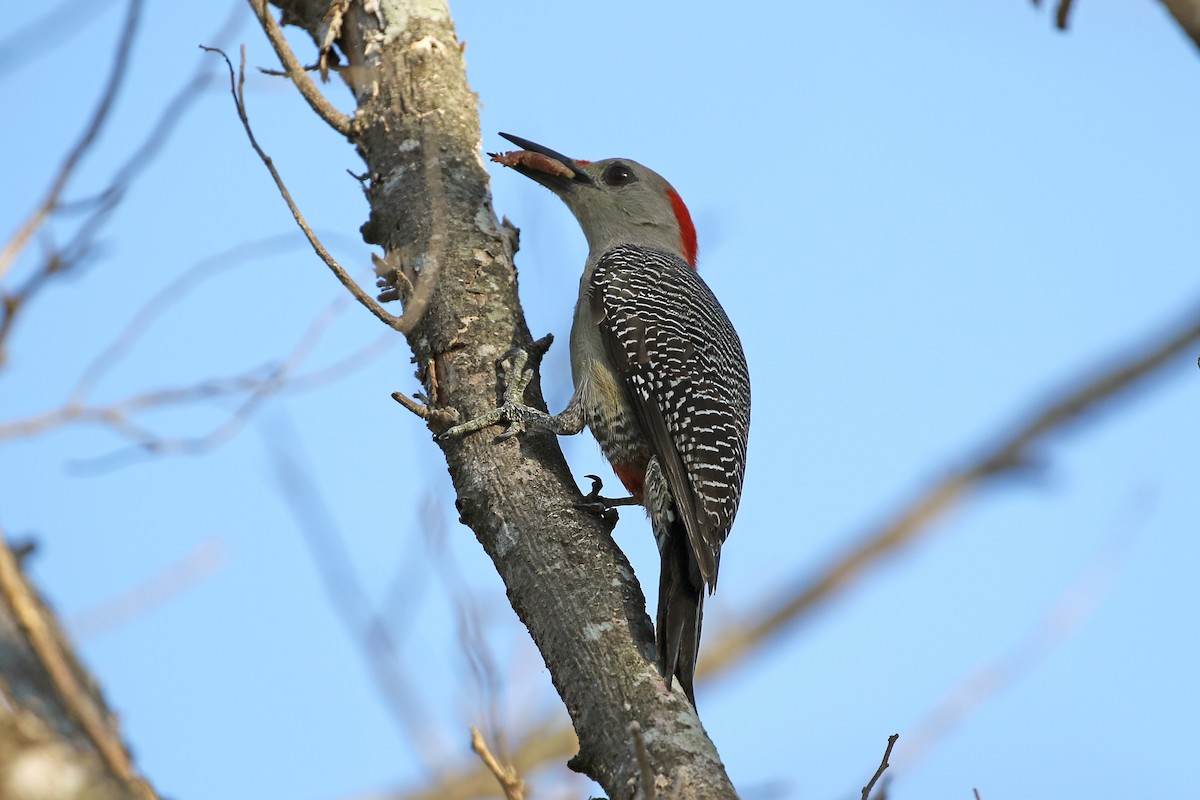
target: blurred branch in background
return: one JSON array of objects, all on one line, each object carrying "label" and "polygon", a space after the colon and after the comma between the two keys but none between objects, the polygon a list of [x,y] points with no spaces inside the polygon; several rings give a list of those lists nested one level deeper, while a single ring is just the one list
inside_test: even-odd
[{"label": "blurred branch in background", "polygon": [[801,578],[789,589],[779,593],[783,598],[747,618],[727,623],[724,636],[708,651],[699,668],[707,677],[723,672],[743,660],[749,652],[761,647],[865,575],[866,570],[916,542],[921,535],[931,532],[933,524],[970,494],[999,479],[1014,476],[1040,465],[1034,449],[1073,426],[1085,423],[1120,399],[1127,399],[1136,390],[1146,391],[1152,379],[1162,377],[1163,370],[1200,342],[1200,308],[1196,308],[1166,332],[1138,346],[1121,348],[1121,354],[1110,356],[1078,378],[1063,382],[1066,388],[1055,393],[1016,424],[1008,435],[999,437],[994,445],[976,450],[978,456],[961,459],[965,466],[950,470],[948,475],[917,495],[897,513],[859,538],[860,544],[811,578]]},{"label": "blurred branch in background", "polygon": [[[12,78],[21,68],[31,66],[36,60],[52,53],[82,31],[113,4],[113,0],[63,0],[32,21],[0,38],[0,75],[5,79]],[[42,34],[48,30],[53,30],[55,35],[51,38]]]},{"label": "blurred branch in background", "polygon": [[[297,236],[289,234],[272,236],[238,245],[199,261],[149,299],[131,318],[121,333],[87,367],[61,407],[26,418],[0,423],[0,441],[36,436],[72,424],[99,424],[136,443],[132,451],[122,451],[87,464],[93,468],[114,466],[115,462],[136,454],[157,455],[204,452],[222,444],[238,433],[266,398],[276,393],[307,391],[324,386],[372,362],[396,344],[394,336],[381,336],[325,367],[303,375],[296,374],[334,320],[349,304],[342,293],[312,322],[285,358],[276,363],[261,365],[238,375],[204,380],[182,387],[148,390],[108,403],[89,403],[90,396],[103,379],[149,331],[153,323],[205,281],[255,259],[277,255],[303,243]],[[167,437],[136,422],[136,416],[151,410],[225,399],[240,398],[223,423],[207,433],[186,437]]]},{"label": "blurred branch in background", "polygon": [[[1200,344],[1200,308],[1196,308],[1163,333],[1139,345],[1124,348],[1064,386],[1019,421],[1006,436],[996,437],[996,443],[963,460],[965,466],[950,470],[946,477],[921,492],[892,517],[867,531],[854,548],[813,576],[802,576],[789,588],[774,593],[779,597],[754,613],[724,623],[699,663],[698,676],[707,681],[741,664],[768,645],[795,632],[799,623],[862,579],[874,568],[931,533],[935,522],[970,495],[998,479],[1028,471],[1037,463],[1035,449],[1071,427],[1095,421],[1098,413],[1138,391],[1147,391],[1153,379],[1161,378],[1166,367],[1179,362],[1190,349]],[[509,761],[527,777],[540,767],[571,756],[579,746],[570,727],[546,719],[529,730],[514,747]],[[431,785],[393,795],[394,800],[466,800],[487,791],[493,776],[477,764],[471,763],[444,773]]]},{"label": "blurred branch in background", "polygon": [[[396,637],[387,623],[374,611],[368,594],[354,566],[349,552],[317,483],[303,457],[299,432],[281,423],[263,434],[282,496],[308,548],[332,607],[352,640],[361,650],[376,684],[404,740],[429,774],[444,755],[444,748],[422,699],[419,684],[409,675]],[[412,621],[410,615],[400,618]]]},{"label": "blurred branch in background", "polygon": [[[142,10],[142,0],[130,0],[118,42],[110,73],[97,105],[79,139],[69,152],[44,197],[20,226],[0,253],[0,280],[6,276],[12,264],[23,250],[39,227],[58,207],[62,194],[80,162],[95,142],[107,119],[125,79]],[[7,325],[1,330],[7,331]]]},{"label": "blurred branch in background", "polygon": [[923,758],[927,752],[973,712],[1013,683],[1087,622],[1110,592],[1140,531],[1139,523],[1149,511],[1149,497],[1134,497],[1128,518],[1119,521],[1114,532],[1047,612],[1038,620],[1027,635],[998,657],[981,665],[948,692],[939,704],[914,728],[898,758],[897,770],[908,770]]},{"label": "blurred branch in background", "polygon": [[[79,213],[84,216],[65,245],[51,246],[41,262],[17,289],[0,286],[0,369],[5,361],[7,342],[15,321],[31,300],[55,279],[69,273],[94,253],[98,235],[135,180],[162,150],[188,109],[199,99],[216,72],[211,64],[200,62],[192,75],[166,104],[147,134],[115,171],[104,189],[93,197],[68,203],[62,199],[78,165],[93,146],[109,115],[127,73],[127,66],[141,10],[141,0],[131,0],[109,80],[99,103],[78,141],[64,160],[43,199],[0,251],[0,283],[4,280],[37,231],[52,217],[68,213]],[[244,15],[240,4],[235,4],[214,38],[222,42],[233,34]]]},{"label": "blurred branch in background", "polygon": [[18,561],[0,531],[0,795],[6,798],[45,797],[67,800],[153,800],[155,793],[136,773],[117,726],[117,720],[106,705],[93,679],[81,665],[52,613],[24,577]]},{"label": "blurred branch in background", "polygon": [[76,640],[85,640],[97,637],[128,624],[179,597],[215,573],[224,564],[226,556],[225,546],[219,539],[209,538],[200,542],[185,556],[155,573],[140,583],[87,609],[71,615],[66,625]]},{"label": "blurred branch in background", "polygon": [[[504,688],[490,644],[485,634],[487,627],[480,601],[462,574],[450,548],[449,531],[442,511],[449,504],[432,489],[425,493],[421,507],[421,526],[425,536],[427,552],[426,565],[440,577],[448,601],[454,609],[461,655],[467,663],[478,692],[478,707],[483,707],[487,716],[487,729],[503,755],[507,757],[507,740],[499,709],[499,700]],[[509,720],[508,725],[516,724],[515,720]]]}]

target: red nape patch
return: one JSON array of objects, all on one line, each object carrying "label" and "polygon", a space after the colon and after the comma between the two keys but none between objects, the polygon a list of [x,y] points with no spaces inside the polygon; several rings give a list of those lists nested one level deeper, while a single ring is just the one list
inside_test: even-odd
[{"label": "red nape patch", "polygon": [[645,465],[624,464],[620,465],[614,464],[612,468],[629,493],[640,502],[642,501],[645,477]]},{"label": "red nape patch", "polygon": [[690,265],[695,269],[698,249],[698,245],[696,231],[689,212],[680,195],[672,188],[667,188],[667,194],[680,229],[682,253]]}]

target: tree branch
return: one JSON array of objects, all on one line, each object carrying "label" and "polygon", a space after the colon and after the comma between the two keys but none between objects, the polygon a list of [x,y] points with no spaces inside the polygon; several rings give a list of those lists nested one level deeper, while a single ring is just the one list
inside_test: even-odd
[{"label": "tree branch", "polygon": [[514,767],[501,764],[490,751],[477,727],[471,725],[472,743],[472,748],[501,787],[506,800],[525,800],[524,784]]},{"label": "tree branch", "polygon": [[1197,47],[1200,47],[1200,0],[1160,0],[1185,33]]},{"label": "tree branch", "polygon": [[[101,122],[107,117],[111,103],[102,103],[80,142],[61,167],[51,191],[41,208],[46,213],[30,217],[33,227],[24,226],[14,237],[0,256],[0,280],[4,277],[6,254],[11,254],[10,266],[25,246],[22,236],[27,229],[30,235],[56,213],[85,209],[85,218],[75,229],[66,244],[54,248],[19,288],[0,293],[0,366],[4,361],[5,344],[18,317],[40,291],[75,268],[93,252],[97,235],[119,206],[139,174],[152,164],[183,118],[186,111],[201,95],[213,75],[207,66],[200,66],[165,105],[139,145],[131,150],[102,191],[90,198],[68,202],[61,198],[76,165],[94,140]],[[217,41],[222,41],[237,27],[239,15],[233,12],[215,34]],[[118,49],[117,59],[128,59],[128,42]],[[132,30],[127,28],[127,35],[132,36]]]},{"label": "tree branch", "polygon": [[248,0],[263,29],[287,73],[301,94],[317,114],[339,133],[348,138],[352,135],[352,120],[334,107],[320,91],[292,51],[282,31],[271,15],[266,0]]},{"label": "tree branch", "polygon": [[[514,231],[495,220],[481,158],[476,98],[467,85],[460,47],[444,3],[388,1],[373,14],[354,3],[343,19],[338,44],[349,60],[358,103],[354,141],[366,163],[365,189],[372,213],[362,230],[366,241],[383,246],[390,262],[426,280],[437,266],[424,315],[407,335],[430,406],[470,419],[497,404],[496,360],[509,348],[532,341],[516,296]],[[487,434],[442,443],[463,520],[473,530],[504,581],[513,606],[538,647],[579,734],[580,752],[570,764],[595,779],[615,798],[636,793],[641,778],[628,726],[635,721],[640,725],[653,768],[669,786],[678,781],[680,798],[730,798],[736,796],[715,750],[681,692],[668,693],[653,664],[654,645],[644,597],[628,563],[601,520],[575,507],[581,496],[553,437],[532,431],[520,439],[495,444]],[[326,4],[281,0],[286,20],[299,22],[320,42]],[[535,387],[529,400],[545,408]]]},{"label": "tree branch", "polygon": [[390,327],[401,332],[409,332],[419,317],[406,314],[400,317],[390,314],[375,299],[368,295],[326,249],[309,225],[290,194],[272,160],[257,142],[250,125],[245,104],[244,86],[245,70],[245,47],[241,49],[240,66],[236,73],[228,56],[220,49],[200,45],[202,50],[219,54],[229,67],[230,88],[238,114],[251,145],[268,170],[299,227],[316,253],[354,297],[375,316]]},{"label": "tree branch", "polygon": [[889,766],[889,759],[895,744],[899,737],[899,734],[892,734],[888,739],[886,747],[880,764],[876,771],[868,783],[862,788],[861,795],[862,800],[869,800],[871,792],[877,782],[882,776],[884,772]]},{"label": "tree branch", "polygon": [[29,780],[30,770],[64,771],[74,779],[56,788],[55,796],[68,800],[91,798],[110,800],[154,800],[156,794],[135,772],[112,715],[92,681],[73,654],[57,622],[22,574],[19,563],[0,531],[0,677],[0,752],[0,775],[0,795],[7,797],[44,796],[45,786],[36,789],[22,783]]},{"label": "tree branch", "polygon": [[40,226],[55,210],[64,191],[77,166],[96,140],[109,115],[126,75],[133,43],[140,19],[143,0],[130,0],[110,74],[104,90],[88,124],[77,143],[68,154],[43,200],[18,229],[0,253],[0,278],[4,277],[11,266]]}]

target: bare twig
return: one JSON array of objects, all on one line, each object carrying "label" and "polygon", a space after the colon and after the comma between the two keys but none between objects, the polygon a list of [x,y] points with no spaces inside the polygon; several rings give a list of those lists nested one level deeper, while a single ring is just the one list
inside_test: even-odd
[{"label": "bare twig", "polygon": [[887,745],[880,764],[878,768],[868,783],[862,789],[861,796],[862,800],[869,800],[870,794],[875,785],[889,765],[889,758],[892,752],[894,746],[899,737],[899,734],[892,734],[888,739]]},{"label": "bare twig", "polygon": [[352,122],[350,118],[333,106],[327,98],[321,93],[291,49],[282,31],[270,13],[267,0],[248,0],[250,5],[289,76],[301,94],[317,114],[341,135],[350,138],[352,131]]},{"label": "bare twig", "polygon": [[64,707],[96,750],[107,767],[115,777],[122,781],[141,785],[137,788],[146,797],[154,797],[153,792],[136,775],[130,757],[118,735],[107,725],[102,713],[77,675],[43,607],[26,581],[4,537],[0,531],[0,596],[19,626],[30,648],[45,671]]},{"label": "bare twig", "polygon": [[471,725],[472,741],[472,749],[480,758],[502,788],[506,800],[524,800],[524,784],[513,767],[500,764],[488,749],[486,743],[477,727]]},{"label": "bare twig", "polygon": [[[545,721],[526,732],[518,746],[510,751],[509,760],[519,772],[528,774],[550,762],[563,760],[578,751],[578,740],[572,728],[557,718]],[[473,760],[456,771],[445,772],[429,785],[407,792],[399,792],[392,796],[393,800],[471,800],[494,791],[494,778],[491,772]]]},{"label": "bare twig", "polygon": [[431,408],[415,399],[409,397],[401,392],[397,391],[392,393],[392,398],[405,408],[423,420],[428,419],[431,413]]},{"label": "bare twig", "polygon": [[130,0],[109,76],[102,95],[82,135],[68,154],[44,198],[0,252],[0,278],[1,280],[37,230],[56,208],[63,192],[79,163],[94,143],[107,120],[125,77],[131,56],[132,46],[139,24],[143,0]]},{"label": "bare twig", "polygon": [[[289,192],[273,162],[257,142],[249,122],[244,97],[245,47],[241,51],[241,64],[236,74],[231,61],[221,49],[200,45],[204,51],[217,53],[225,59],[229,69],[231,89],[239,117],[253,148],[269,171],[296,222],[317,254],[358,301],[380,320],[399,332],[407,333],[419,322],[420,311],[410,315],[408,308],[400,318],[390,314],[373,298],[364,291],[326,249],[309,226]],[[419,308],[424,309],[424,301]]]},{"label": "bare twig", "polygon": [[129,418],[134,413],[151,409],[191,403],[245,393],[251,393],[262,387],[266,380],[255,371],[241,376],[203,381],[189,386],[156,390],[136,394],[102,406],[90,406],[80,403],[70,403],[54,410],[16,421],[0,424],[0,440],[27,438],[45,433],[53,429],[72,424],[95,424],[107,426],[117,433],[135,440],[154,440],[160,438],[135,425]]}]

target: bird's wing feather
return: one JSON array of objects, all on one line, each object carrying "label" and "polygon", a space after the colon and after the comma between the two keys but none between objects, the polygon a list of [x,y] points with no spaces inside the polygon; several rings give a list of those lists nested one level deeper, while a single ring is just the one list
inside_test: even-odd
[{"label": "bird's wing feather", "polygon": [[741,345],[725,313],[703,281],[679,255],[621,245],[600,258],[590,286],[592,310],[610,358],[625,386],[628,397],[668,480],[704,583],[715,587],[721,547],[732,525],[742,487],[749,420],[749,381]]}]

